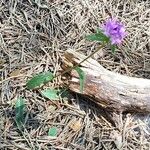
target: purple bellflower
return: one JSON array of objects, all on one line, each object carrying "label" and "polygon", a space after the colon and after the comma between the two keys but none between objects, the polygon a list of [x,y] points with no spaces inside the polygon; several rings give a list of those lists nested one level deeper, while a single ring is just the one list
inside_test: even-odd
[{"label": "purple bellflower", "polygon": [[108,38],[109,36],[112,45],[120,45],[124,38],[125,38],[126,34],[124,25],[120,22],[116,21],[118,20],[112,19],[110,19],[106,21],[102,27],[103,32]]}]

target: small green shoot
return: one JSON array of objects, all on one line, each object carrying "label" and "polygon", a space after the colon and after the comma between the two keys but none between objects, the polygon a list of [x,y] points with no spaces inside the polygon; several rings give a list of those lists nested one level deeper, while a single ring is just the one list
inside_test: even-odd
[{"label": "small green shoot", "polygon": [[41,86],[41,85],[53,80],[54,77],[52,73],[48,71],[48,72],[41,73],[37,75],[27,82],[26,87],[27,85],[27,89],[34,89],[40,86]]},{"label": "small green shoot", "polygon": [[84,85],[86,76],[84,72],[80,67],[76,67],[75,69],[79,75],[80,85],[80,92],[83,93]]},{"label": "small green shoot", "polygon": [[42,96],[43,96],[51,100],[58,100],[59,99],[58,94],[58,90],[52,89],[45,89],[47,90],[42,90],[41,92]]},{"label": "small green shoot", "polygon": [[18,127],[18,128],[22,128],[21,127],[24,122],[24,114],[25,102],[23,98],[19,98],[16,100],[15,109],[15,117],[16,123]]},{"label": "small green shoot", "polygon": [[53,128],[50,128],[48,132],[48,136],[50,136],[55,137],[57,134],[57,128],[55,127],[51,127]]}]

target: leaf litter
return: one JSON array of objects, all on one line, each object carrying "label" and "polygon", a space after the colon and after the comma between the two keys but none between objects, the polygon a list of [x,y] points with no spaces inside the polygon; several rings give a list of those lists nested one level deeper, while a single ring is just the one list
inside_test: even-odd
[{"label": "leaf litter", "polygon": [[[114,150],[121,147],[123,149],[149,149],[150,136],[150,131],[149,114],[145,115],[137,114],[127,114],[119,115],[102,109],[98,107],[92,102],[76,94],[70,95],[68,102],[66,105],[61,98],[58,102],[59,107],[53,109],[53,105],[48,102],[39,92],[27,90],[25,87],[27,80],[33,75],[49,71],[55,74],[61,71],[61,61],[65,50],[71,48],[87,55],[99,47],[98,43],[85,40],[85,36],[95,31],[100,24],[112,15],[120,19],[125,25],[128,31],[128,36],[123,45],[115,49],[115,57],[109,49],[102,49],[103,55],[101,56],[97,55],[93,56],[107,69],[131,76],[146,78],[150,79],[150,72],[149,68],[150,64],[150,35],[149,31],[150,21],[150,17],[149,13],[150,4],[149,0],[141,1],[143,0],[121,1],[123,0],[93,1],[89,0],[85,1],[81,0],[63,1],[64,0],[46,1],[19,1],[15,0],[11,1],[3,0],[0,3],[0,61],[0,97],[1,95],[0,104],[0,149],[82,149],[110,149]],[[21,136],[13,119],[15,116],[15,109],[10,105],[14,97],[21,97],[26,99],[26,106],[28,111],[25,117],[26,123],[23,130],[24,134]],[[46,82],[45,89],[51,88],[56,89],[63,83],[60,76],[53,82]],[[17,69],[21,70],[27,76],[20,76],[13,78],[9,78],[12,72]],[[57,127],[57,137],[52,138],[47,135],[51,127]],[[71,126],[70,123],[76,119]],[[80,124],[77,120],[81,120]],[[121,141],[118,137],[122,137]],[[19,74],[16,71],[15,75]]]}]

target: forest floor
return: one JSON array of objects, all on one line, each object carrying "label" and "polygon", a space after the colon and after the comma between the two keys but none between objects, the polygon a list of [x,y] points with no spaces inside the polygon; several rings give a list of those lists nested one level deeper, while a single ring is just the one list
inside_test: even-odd
[{"label": "forest floor", "polygon": [[[105,20],[110,17],[114,17],[121,21],[125,26],[128,34],[123,44],[116,49],[115,55],[113,55],[110,49],[103,49],[92,57],[109,70],[130,76],[146,78],[150,79],[150,1],[148,0],[54,0],[1,0],[0,3],[0,150],[15,150],[19,149],[24,150],[62,150],[114,150],[118,149],[133,150],[146,150],[150,149],[150,115],[133,113],[118,114],[114,112],[108,112],[107,110],[100,108],[94,103],[75,93],[69,92],[69,96],[60,99],[56,101],[51,101],[41,95],[39,89],[35,90],[30,90],[26,89],[26,83],[33,75],[50,70],[56,75],[62,70],[61,65],[63,62],[62,56],[67,49],[72,49],[88,56],[99,47],[99,43],[87,41],[85,38],[86,34],[94,33],[96,29],[100,27]],[[24,114],[25,120],[23,128],[19,130],[15,120],[15,105],[18,98],[22,97],[25,101],[25,107]],[[54,88],[62,87],[62,78],[58,77],[54,82],[46,84],[43,88],[53,87]],[[49,129],[55,128],[57,134],[48,135]]]}]

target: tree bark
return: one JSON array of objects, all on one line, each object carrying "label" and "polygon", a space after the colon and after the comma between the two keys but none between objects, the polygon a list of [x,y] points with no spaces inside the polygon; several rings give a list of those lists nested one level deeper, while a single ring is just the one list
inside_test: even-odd
[{"label": "tree bark", "polygon": [[[88,59],[88,60],[80,64],[81,69],[85,72],[86,76],[83,93],[80,92],[80,88],[79,77],[76,71],[74,70],[71,71],[70,74],[71,77],[69,81],[69,88],[73,91],[84,95],[87,96],[96,103],[101,106],[110,110],[113,110],[121,112],[127,111],[144,112],[150,112],[150,80],[146,79],[130,77],[109,71],[102,66],[96,61],[91,58]],[[73,66],[79,63],[84,59],[87,57],[85,56],[72,50],[67,50],[64,56],[64,65],[66,68],[72,66]]]}]

